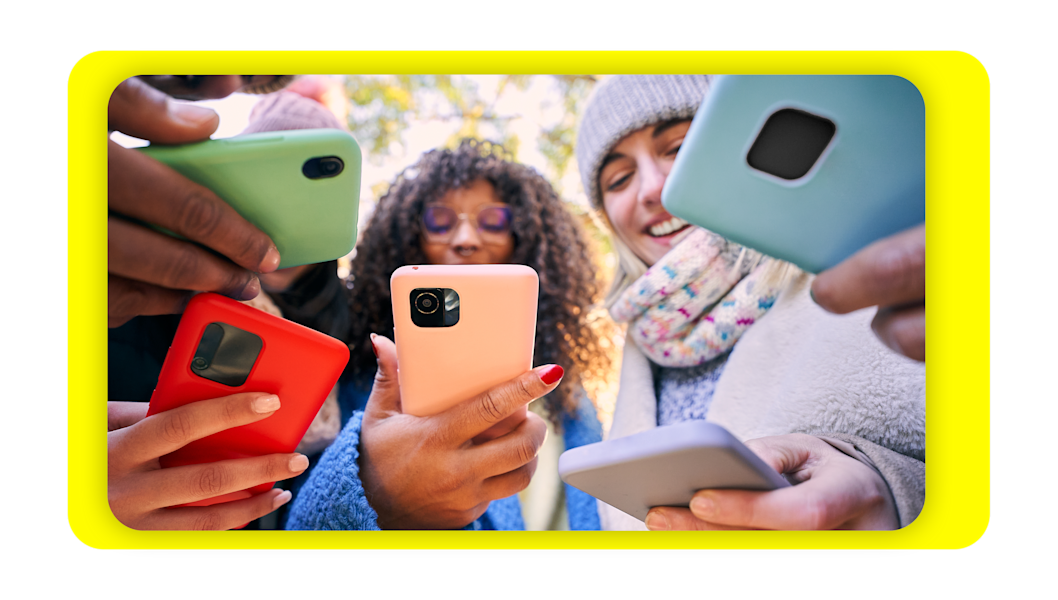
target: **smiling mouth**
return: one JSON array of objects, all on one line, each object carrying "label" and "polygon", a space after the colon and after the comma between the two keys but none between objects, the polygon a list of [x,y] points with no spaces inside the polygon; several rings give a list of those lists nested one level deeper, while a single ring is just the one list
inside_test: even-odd
[{"label": "smiling mouth", "polygon": [[673,217],[668,220],[664,221],[653,226],[648,229],[648,234],[652,237],[664,237],[676,233],[685,229],[691,225],[689,223],[677,217]]}]

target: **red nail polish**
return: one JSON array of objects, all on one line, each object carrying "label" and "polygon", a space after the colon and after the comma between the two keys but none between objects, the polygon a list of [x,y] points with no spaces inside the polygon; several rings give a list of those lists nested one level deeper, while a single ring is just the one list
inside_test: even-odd
[{"label": "red nail polish", "polygon": [[370,341],[372,348],[372,349],[377,360],[379,356],[375,343],[376,334],[371,333],[370,337]]},{"label": "red nail polish", "polygon": [[540,376],[541,380],[548,386],[562,378],[564,374],[564,369],[559,365],[555,365]]}]

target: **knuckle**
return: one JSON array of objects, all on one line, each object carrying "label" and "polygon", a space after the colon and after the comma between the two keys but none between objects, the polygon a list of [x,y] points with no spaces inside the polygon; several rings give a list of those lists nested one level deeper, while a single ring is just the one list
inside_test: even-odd
[{"label": "knuckle", "polygon": [[488,391],[482,396],[480,401],[477,403],[479,415],[482,421],[488,423],[495,423],[501,420],[504,416],[501,407],[504,405],[503,400],[503,392],[494,389]]},{"label": "knuckle", "polygon": [[241,421],[247,407],[247,401],[241,398],[237,399],[234,398],[224,402],[222,410],[222,418],[224,423],[236,423]]},{"label": "knuckle", "polygon": [[528,464],[518,469],[515,473],[513,479],[513,483],[515,488],[515,492],[521,491],[527,488],[530,484],[533,473]]},{"label": "knuckle", "polygon": [[220,517],[216,511],[209,510],[203,512],[195,517],[191,524],[191,529],[198,531],[213,531],[223,529]]},{"label": "knuckle", "polygon": [[877,286],[883,288],[894,288],[900,290],[910,289],[914,287],[917,279],[921,278],[924,271],[924,257],[919,256],[915,253],[902,248],[888,248],[877,255],[874,266],[875,280]]},{"label": "knuckle", "polygon": [[534,388],[534,382],[540,379],[534,375],[533,377],[520,377],[518,380],[518,388],[524,398],[531,400],[536,398],[538,396],[538,392]]},{"label": "knuckle", "polygon": [[176,221],[183,235],[201,241],[211,238],[217,231],[223,219],[223,212],[220,205],[205,189],[195,185],[189,189],[178,206]]},{"label": "knuckle", "polygon": [[519,464],[525,465],[534,459],[536,456],[539,446],[533,438],[527,436],[519,442],[515,449]]},{"label": "knuckle", "polygon": [[218,495],[226,489],[230,479],[230,475],[223,469],[214,465],[207,465],[193,477],[192,486],[193,491],[207,498]]},{"label": "knuckle", "polygon": [[179,250],[169,255],[161,270],[161,279],[165,286],[170,288],[191,289],[199,282],[201,273],[206,270],[206,265],[199,254],[189,246],[184,246]]},{"label": "knuckle", "polygon": [[191,441],[194,429],[193,418],[185,411],[172,411],[167,416],[161,429],[161,434],[164,440],[170,444],[182,446]]},{"label": "knuckle", "polygon": [[820,530],[833,528],[830,525],[831,513],[828,504],[820,498],[813,498],[806,501],[803,509],[804,519],[804,529],[809,530]]}]

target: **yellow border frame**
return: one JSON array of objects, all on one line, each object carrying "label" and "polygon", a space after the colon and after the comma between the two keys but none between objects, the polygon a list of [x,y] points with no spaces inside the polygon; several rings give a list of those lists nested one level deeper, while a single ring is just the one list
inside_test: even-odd
[{"label": "yellow border frame", "polygon": [[[950,52],[97,52],[82,58],[73,69],[69,81],[69,278],[68,519],[73,532],[85,543],[96,548],[856,548],[962,548],[974,543],[988,527],[989,505],[989,84],[985,68],[968,53]],[[894,74],[908,79],[920,89],[926,108],[927,233],[929,257],[927,421],[927,499],[921,516],[905,529],[887,532],[376,532],[146,532],[127,529],[114,518],[107,503],[105,430],[107,389],[106,290],[106,108],[110,93],[124,78],[145,73],[190,73],[217,74],[257,72],[310,73],[601,73]]]}]

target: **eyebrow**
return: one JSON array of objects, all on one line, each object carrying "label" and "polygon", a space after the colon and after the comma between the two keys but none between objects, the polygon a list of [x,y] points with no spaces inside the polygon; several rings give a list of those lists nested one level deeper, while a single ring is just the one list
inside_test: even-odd
[{"label": "eyebrow", "polygon": [[657,125],[652,133],[652,138],[656,138],[658,137],[667,130],[678,125],[691,121],[691,119],[683,118],[676,118]]},{"label": "eyebrow", "polygon": [[[685,118],[677,118],[662,123],[656,126],[651,134],[653,139],[655,139],[671,128],[684,123],[691,121],[691,119]],[[606,166],[608,164],[623,157],[624,155],[617,153],[610,153],[605,157],[600,165],[599,169],[600,173]]]}]

